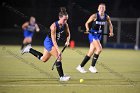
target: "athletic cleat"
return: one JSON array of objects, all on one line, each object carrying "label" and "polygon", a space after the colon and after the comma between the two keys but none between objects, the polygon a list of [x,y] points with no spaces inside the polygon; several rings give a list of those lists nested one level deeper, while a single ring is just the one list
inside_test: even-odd
[{"label": "athletic cleat", "polygon": [[25,53],[29,53],[29,51],[32,47],[31,48],[31,44],[28,45],[22,49],[21,54],[23,55]]},{"label": "athletic cleat", "polygon": [[97,73],[97,69],[94,67],[96,66],[92,67],[94,66],[90,66],[89,71],[93,73]]},{"label": "athletic cleat", "polygon": [[84,68],[79,65],[76,69],[80,72],[82,73],[86,73],[87,72]]},{"label": "athletic cleat", "polygon": [[64,77],[60,77],[60,81],[69,81],[70,77],[71,76],[62,76]]}]

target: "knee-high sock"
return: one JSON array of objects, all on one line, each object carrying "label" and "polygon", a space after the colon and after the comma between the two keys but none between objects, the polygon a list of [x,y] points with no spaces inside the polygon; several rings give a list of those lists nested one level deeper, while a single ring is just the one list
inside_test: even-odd
[{"label": "knee-high sock", "polygon": [[43,55],[41,52],[37,51],[32,48],[31,48],[29,52],[30,53],[36,57],[40,60],[40,59]]},{"label": "knee-high sock", "polygon": [[26,44],[22,43],[21,47],[21,51],[24,47],[25,46],[29,44],[32,44],[30,43],[24,43]]},{"label": "knee-high sock", "polygon": [[94,54],[92,61],[92,64],[90,64],[94,67],[95,66],[99,56],[98,54]]},{"label": "knee-high sock", "polygon": [[56,61],[56,66],[59,76],[62,77],[64,76],[62,65],[61,61],[57,62]]},{"label": "knee-high sock", "polygon": [[80,63],[81,67],[85,67],[83,66],[89,61],[90,57],[86,55],[81,64]]}]

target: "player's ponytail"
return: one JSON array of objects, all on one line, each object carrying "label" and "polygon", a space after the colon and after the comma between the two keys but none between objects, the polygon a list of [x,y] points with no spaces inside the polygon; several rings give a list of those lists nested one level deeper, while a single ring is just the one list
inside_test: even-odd
[{"label": "player's ponytail", "polygon": [[68,15],[66,11],[66,8],[64,7],[60,7],[59,17],[63,17],[64,14],[65,16]]}]

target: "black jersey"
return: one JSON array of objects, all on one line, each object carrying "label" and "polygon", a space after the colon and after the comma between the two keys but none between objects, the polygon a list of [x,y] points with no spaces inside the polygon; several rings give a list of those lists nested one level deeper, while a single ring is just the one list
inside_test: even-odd
[{"label": "black jersey", "polygon": [[[55,22],[56,28],[56,39],[57,41],[61,39],[62,39],[63,36],[61,35],[64,35],[64,31],[66,26],[65,24],[63,25],[62,25],[61,29],[58,23],[58,21]],[[49,38],[51,38],[51,31],[50,29],[48,34]]]},{"label": "black jersey", "polygon": [[107,13],[106,15],[105,13],[103,18],[100,17],[99,13],[96,13],[97,17],[98,18],[94,21],[93,21],[92,25],[92,29],[95,30],[104,30],[104,26],[107,20]]}]

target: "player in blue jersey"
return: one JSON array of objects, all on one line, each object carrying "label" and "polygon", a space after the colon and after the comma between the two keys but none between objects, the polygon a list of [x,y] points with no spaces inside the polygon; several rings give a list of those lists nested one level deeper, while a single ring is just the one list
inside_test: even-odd
[{"label": "player in blue jersey", "polygon": [[[89,61],[90,58],[93,54],[93,57],[91,65],[89,69],[90,72],[95,73],[97,72],[97,69],[95,68],[96,62],[102,50],[102,46],[100,42],[104,28],[105,23],[107,22],[109,24],[109,28],[110,32],[109,35],[111,38],[114,34],[113,33],[113,27],[109,16],[105,13],[106,7],[104,3],[100,3],[102,4],[99,4],[98,8],[98,12],[91,15],[89,19],[87,21],[85,25],[86,29],[86,33],[90,34],[88,36],[90,44],[90,48],[87,54],[81,63],[76,69],[80,72],[82,73],[86,73],[87,72],[84,68],[85,64]],[[89,25],[92,21],[92,26],[90,30]]]},{"label": "player in blue jersey", "polygon": [[33,16],[31,17],[30,18],[29,22],[25,22],[22,26],[22,28],[24,32],[23,31],[24,35],[24,38],[21,48],[21,51],[25,45],[31,44],[33,35],[35,31],[39,32],[40,30],[36,22],[35,16],[34,18]]},{"label": "player in blue jersey", "polygon": [[[50,30],[44,41],[44,50],[43,54],[38,51],[37,51],[34,49],[29,45],[24,48],[22,52],[23,53],[30,53],[32,54],[40,60],[44,62],[48,61],[51,56],[55,56],[53,57],[58,58],[58,56],[60,53],[60,52],[57,42],[62,36],[65,30],[67,36],[66,39],[66,43],[64,44],[68,46],[69,45],[70,37],[70,32],[69,27],[67,22],[68,18],[68,13],[67,15],[66,9],[65,7],[61,7],[60,9],[59,16],[59,20],[55,22],[50,26]],[[59,75],[60,77],[60,81],[67,81],[71,78],[68,76],[64,76],[61,60],[62,59],[61,56],[60,56],[56,63],[56,67]]]}]

